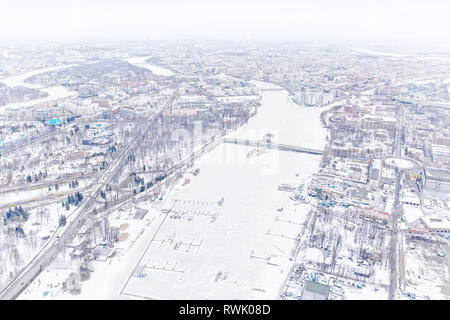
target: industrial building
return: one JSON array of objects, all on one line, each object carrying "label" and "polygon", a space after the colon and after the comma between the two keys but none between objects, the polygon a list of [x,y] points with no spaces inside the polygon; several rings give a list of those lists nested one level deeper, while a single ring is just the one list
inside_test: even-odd
[{"label": "industrial building", "polygon": [[432,151],[431,149],[432,158],[433,162],[440,164],[450,164],[450,149],[449,147],[444,145],[432,144]]},{"label": "industrial building", "polygon": [[421,222],[424,226],[429,232],[442,233],[449,233],[450,231],[450,216],[443,216],[439,214],[435,214],[437,215],[434,215],[422,217],[420,219]]},{"label": "industrial building", "polygon": [[330,286],[316,282],[314,282],[309,280],[305,282],[305,285],[302,293],[301,300],[327,300],[330,290]]},{"label": "industrial building", "polygon": [[436,168],[429,168],[425,168],[425,174],[424,185],[423,189],[424,195],[429,196],[436,197],[444,199],[450,199],[450,171],[448,170]]}]

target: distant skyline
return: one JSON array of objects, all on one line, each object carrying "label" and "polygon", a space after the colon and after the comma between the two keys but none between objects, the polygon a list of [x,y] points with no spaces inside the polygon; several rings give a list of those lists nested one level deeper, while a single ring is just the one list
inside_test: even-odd
[{"label": "distant skyline", "polygon": [[375,43],[431,45],[446,48],[450,46],[450,20],[448,16],[450,12],[450,0],[430,0],[426,1],[408,0],[387,1],[383,0],[371,1],[343,0],[339,1],[327,0],[304,1],[298,0],[253,0],[241,1],[233,0],[221,1],[207,0],[173,1],[115,0],[78,1],[58,0],[3,0],[0,5],[0,39],[65,38],[91,38],[106,37],[110,38],[141,37],[158,39],[165,38],[195,38],[249,40],[294,40],[317,41],[357,41]]}]

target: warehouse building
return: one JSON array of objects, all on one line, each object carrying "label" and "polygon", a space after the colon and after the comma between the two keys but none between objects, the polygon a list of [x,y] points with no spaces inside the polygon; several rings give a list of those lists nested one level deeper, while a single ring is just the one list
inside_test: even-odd
[{"label": "warehouse building", "polygon": [[330,287],[327,285],[311,281],[306,281],[305,284],[304,288],[302,293],[301,300],[327,300],[329,295]]},{"label": "warehouse building", "polygon": [[450,216],[445,216],[443,215],[438,214],[434,215],[422,217],[420,219],[421,222],[424,226],[429,232],[440,233],[450,233]]},{"label": "warehouse building", "polygon": [[449,164],[450,162],[450,149],[448,146],[442,145],[432,144],[432,156],[433,162],[435,162],[439,164]]},{"label": "warehouse building", "polygon": [[450,199],[450,171],[445,169],[433,168],[427,167],[429,168],[425,168],[425,175],[423,192],[425,196],[437,197],[444,199]]}]

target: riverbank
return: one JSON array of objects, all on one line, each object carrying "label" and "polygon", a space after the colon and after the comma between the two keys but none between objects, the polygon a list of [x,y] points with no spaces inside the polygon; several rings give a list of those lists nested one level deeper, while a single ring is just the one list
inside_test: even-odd
[{"label": "riverbank", "polygon": [[66,98],[77,95],[77,93],[72,91],[67,90],[67,88],[61,86],[47,87],[41,84],[34,84],[25,82],[25,80],[30,78],[35,75],[43,73],[48,72],[56,71],[71,67],[76,65],[70,64],[72,65],[67,65],[54,67],[44,68],[35,70],[0,80],[0,83],[2,83],[9,87],[15,87],[19,86],[28,88],[33,89],[37,89],[47,93],[47,96],[42,98],[34,99],[22,102],[12,103],[6,105],[0,106],[0,111],[11,109],[18,109],[52,101]]},{"label": "riverbank", "polygon": [[[222,144],[195,162],[196,173],[186,173],[164,198],[164,208],[171,209],[168,213],[154,209],[151,202],[139,203],[139,207],[151,211],[146,218],[148,225],[144,225],[142,220],[137,221],[127,220],[131,227],[128,231],[134,244],[107,262],[94,262],[95,271],[89,280],[83,282],[81,294],[76,296],[60,292],[53,297],[65,299],[114,299],[132,297],[155,299],[278,299],[279,291],[293,263],[292,259],[297,237],[310,209],[309,204],[297,204],[289,198],[289,193],[277,190],[280,184],[289,184],[295,186],[306,185],[320,163],[320,156],[269,149],[254,153],[251,147],[229,144]],[[320,119],[321,109],[301,108],[289,101],[285,90],[262,91],[261,106],[247,124],[230,133],[229,137],[260,139],[270,134],[281,143],[322,149],[325,145],[326,129],[322,128]],[[34,283],[21,298],[42,298],[42,294]],[[48,277],[44,272],[39,278],[44,284]],[[260,83],[261,88],[271,85],[267,83]],[[142,273],[138,277],[135,271],[142,269]],[[135,233],[141,228],[142,232],[136,237]],[[187,178],[190,183],[182,184]]]},{"label": "riverbank", "polygon": [[146,61],[151,57],[149,56],[144,56],[142,57],[136,57],[124,60],[129,63],[139,67],[145,68],[149,70],[153,73],[157,75],[166,76],[171,76],[175,74],[172,70],[148,63]]}]

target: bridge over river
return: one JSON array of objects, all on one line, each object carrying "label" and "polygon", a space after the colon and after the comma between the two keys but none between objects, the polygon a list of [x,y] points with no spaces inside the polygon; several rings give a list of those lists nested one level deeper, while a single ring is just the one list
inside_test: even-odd
[{"label": "bridge over river", "polygon": [[264,88],[260,90],[262,91],[282,91],[286,90],[284,89],[280,87],[281,88]]},{"label": "bridge over river", "polygon": [[244,145],[258,147],[263,147],[272,149],[276,149],[284,151],[307,153],[317,155],[322,155],[324,151],[320,150],[314,149],[297,146],[282,144],[270,142],[260,141],[247,140],[243,139],[224,138],[224,143],[228,143]]}]

